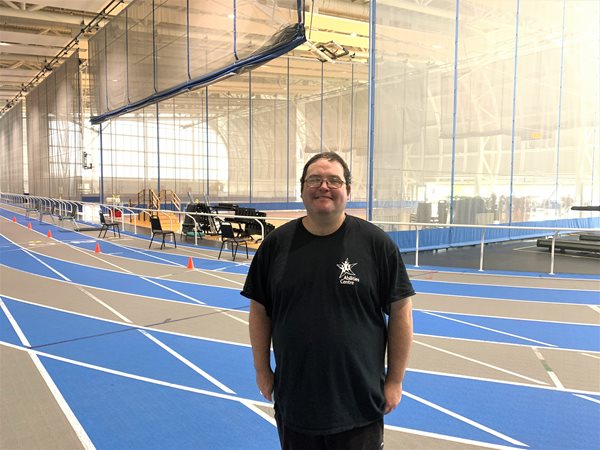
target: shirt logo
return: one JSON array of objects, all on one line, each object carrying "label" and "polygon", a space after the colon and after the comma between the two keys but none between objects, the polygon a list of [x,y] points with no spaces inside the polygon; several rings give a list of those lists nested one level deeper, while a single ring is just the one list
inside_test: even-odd
[{"label": "shirt logo", "polygon": [[353,271],[352,268],[358,264],[356,263],[350,263],[347,257],[346,260],[336,266],[340,269],[339,280],[340,284],[349,285],[353,285],[359,282],[359,279]]}]

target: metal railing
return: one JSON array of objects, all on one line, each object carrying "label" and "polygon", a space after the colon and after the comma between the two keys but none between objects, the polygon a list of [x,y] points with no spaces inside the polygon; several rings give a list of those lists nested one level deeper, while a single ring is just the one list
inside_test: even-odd
[{"label": "metal railing", "polygon": [[[169,227],[173,228],[173,216],[178,217],[176,228],[181,234],[181,227],[185,217],[189,217],[193,221],[195,231],[199,225],[196,219],[197,215],[225,221],[230,218],[255,220],[261,228],[261,240],[265,238],[265,228],[262,222],[268,217],[242,216],[228,214],[173,211],[164,211],[159,209],[143,208],[67,200],[17,194],[0,193],[0,202],[31,210],[32,201],[49,212],[54,204],[67,211],[67,207],[72,208],[75,204],[79,210],[78,215],[86,219],[86,211],[95,211],[87,221],[94,223],[99,222],[99,216],[98,211],[102,208],[112,212],[113,220],[117,218],[115,212],[119,211],[122,225],[125,226],[125,217],[130,217],[130,222],[133,221],[133,232],[137,235],[137,217],[145,214],[149,216],[156,215],[168,216],[170,221]],[[387,226],[402,227],[415,230],[415,267],[419,268],[419,243],[420,233],[423,229],[438,228],[460,228],[481,229],[480,246],[479,271],[484,272],[484,254],[487,230],[518,230],[545,233],[537,233],[539,236],[552,234],[552,242],[550,250],[550,276],[555,274],[555,241],[561,233],[585,232],[600,233],[600,228],[544,227],[509,226],[501,225],[486,225],[444,224],[405,222],[373,221],[377,226]],[[268,220],[288,222],[294,218],[269,216]],[[198,235],[194,233],[196,246],[198,243]],[[219,229],[214,229],[216,235]],[[495,242],[491,240],[487,243]]]},{"label": "metal railing", "polygon": [[[415,267],[419,268],[419,241],[420,231],[425,228],[458,228],[481,229],[479,268],[480,273],[484,271],[483,267],[486,230],[519,230],[536,232],[538,231],[549,232],[553,234],[550,255],[551,253],[550,269],[549,274],[554,276],[555,258],[555,246],[556,240],[561,233],[584,232],[591,232],[600,233],[600,228],[581,228],[559,227],[536,227],[516,226],[494,225],[447,224],[424,223],[406,222],[396,222],[372,221],[377,225],[388,225],[409,227],[415,229],[416,233],[415,242],[416,242],[415,251]],[[549,233],[539,233],[546,235]]]}]

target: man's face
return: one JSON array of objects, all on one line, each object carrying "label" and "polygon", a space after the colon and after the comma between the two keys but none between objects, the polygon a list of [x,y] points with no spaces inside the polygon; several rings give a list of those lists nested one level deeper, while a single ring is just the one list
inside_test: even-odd
[{"label": "man's face", "polygon": [[311,177],[319,177],[324,178],[337,177],[345,182],[343,167],[336,161],[331,161],[324,158],[317,160],[308,167],[305,178],[305,183],[302,192],[301,196],[306,209],[309,216],[313,215],[318,216],[327,215],[334,216],[343,215],[350,190],[350,186],[345,184],[336,189],[323,182],[317,187],[309,187],[306,182]]}]

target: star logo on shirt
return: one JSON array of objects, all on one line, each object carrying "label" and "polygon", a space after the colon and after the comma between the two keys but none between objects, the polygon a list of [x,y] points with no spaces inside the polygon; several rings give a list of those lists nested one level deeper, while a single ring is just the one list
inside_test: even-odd
[{"label": "star logo on shirt", "polygon": [[345,276],[356,276],[356,275],[352,270],[353,267],[357,265],[357,263],[353,263],[353,264],[349,262],[348,258],[346,258],[346,260],[340,264],[337,264],[337,266],[341,271],[340,275],[339,276],[340,279]]}]

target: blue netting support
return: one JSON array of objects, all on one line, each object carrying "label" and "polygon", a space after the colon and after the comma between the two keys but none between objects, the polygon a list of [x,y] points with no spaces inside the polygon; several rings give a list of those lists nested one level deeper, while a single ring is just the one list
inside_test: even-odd
[{"label": "blue netting support", "polygon": [[[304,0],[297,0],[292,7],[274,4],[267,8],[262,1],[234,0],[231,9],[218,11],[214,6],[209,10],[202,10],[206,5],[188,1],[186,9],[178,16],[165,5],[153,0],[135,0],[120,15],[113,19],[117,25],[107,26],[111,34],[111,41],[107,41],[107,33],[98,33],[90,41],[91,90],[98,93],[92,98],[92,109],[97,114],[89,120],[93,125],[191,90],[207,86],[229,77],[250,71],[294,49],[306,41],[304,25]],[[257,42],[257,35],[253,30],[257,25],[270,30],[262,35],[263,40]],[[220,29],[213,24],[231,20],[230,28]],[[220,32],[219,39],[211,40],[207,34]],[[222,41],[227,41],[221,48],[215,45]],[[262,18],[260,22],[256,22],[257,11]],[[106,104],[100,100],[101,96],[106,97]]]}]

